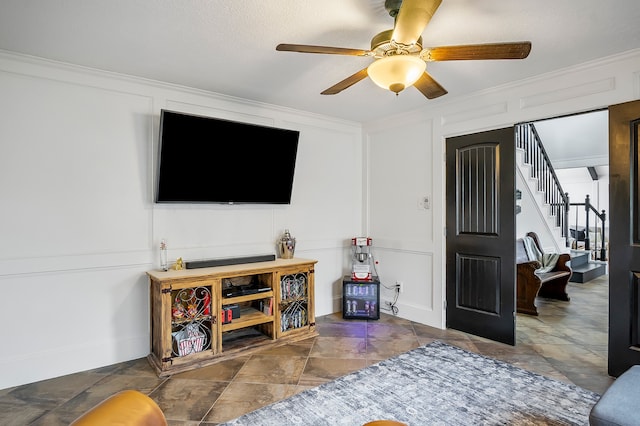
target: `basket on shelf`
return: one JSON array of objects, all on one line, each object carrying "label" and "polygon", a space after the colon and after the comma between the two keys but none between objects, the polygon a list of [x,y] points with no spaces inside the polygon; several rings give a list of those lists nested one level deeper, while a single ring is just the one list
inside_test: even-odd
[{"label": "basket on shelf", "polygon": [[197,324],[191,323],[186,326],[183,330],[173,333],[179,356],[184,356],[202,351],[204,346],[205,335],[199,328]]}]

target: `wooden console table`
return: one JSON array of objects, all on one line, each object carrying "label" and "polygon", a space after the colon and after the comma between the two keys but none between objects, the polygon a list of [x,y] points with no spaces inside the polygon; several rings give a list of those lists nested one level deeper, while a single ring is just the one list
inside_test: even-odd
[{"label": "wooden console table", "polygon": [[175,271],[147,271],[150,281],[151,325],[151,352],[147,358],[160,377],[204,366],[232,357],[253,352],[268,346],[273,346],[316,336],[314,308],[314,266],[317,260],[293,258],[262,262]]}]

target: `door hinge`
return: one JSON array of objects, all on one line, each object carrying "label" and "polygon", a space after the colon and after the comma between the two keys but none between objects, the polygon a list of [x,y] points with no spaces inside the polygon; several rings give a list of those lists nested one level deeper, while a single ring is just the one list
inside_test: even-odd
[{"label": "door hinge", "polygon": [[172,364],[173,358],[171,357],[164,357],[166,358],[162,358],[162,362],[165,363],[169,362],[168,363]]},{"label": "door hinge", "polygon": [[172,290],[171,285],[170,287],[162,289],[161,292],[163,294],[170,293]]}]

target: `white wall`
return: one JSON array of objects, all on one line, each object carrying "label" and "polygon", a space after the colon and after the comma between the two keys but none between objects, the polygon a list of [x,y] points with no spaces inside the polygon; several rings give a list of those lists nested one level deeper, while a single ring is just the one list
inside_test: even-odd
[{"label": "white wall", "polygon": [[524,151],[516,149],[516,189],[521,191],[521,200],[516,200],[516,204],[521,207],[521,211],[516,216],[516,238],[522,238],[529,232],[534,232],[538,236],[544,252],[549,252],[560,253],[570,251],[562,234],[562,228],[556,224],[557,217],[551,215],[553,209],[544,201],[545,193],[538,189],[538,179],[532,176],[532,166],[524,162]]},{"label": "white wall", "polygon": [[[316,315],[324,315],[339,310],[341,276],[348,270],[349,238],[362,233],[362,125],[164,84],[0,53],[0,142],[3,148],[0,157],[0,292],[3,296],[0,366],[0,389],[146,356],[149,352],[149,286],[145,271],[159,267],[159,240],[167,238],[170,258],[198,259],[275,253],[275,243],[286,227],[297,239],[296,257],[316,258]],[[157,150],[159,115],[162,108],[299,130],[300,136],[292,202],[289,206],[157,205],[152,202]],[[277,164],[265,167],[265,178],[277,174]],[[241,172],[242,158],[230,158],[211,161],[236,161]]]},{"label": "white wall", "polygon": [[[446,327],[443,305],[445,290],[445,222],[444,218],[445,194],[444,168],[445,140],[449,137],[511,126],[520,123],[602,108],[615,104],[640,98],[640,49],[608,58],[464,97],[456,98],[443,97],[436,100],[425,100],[425,108],[410,114],[389,117],[365,124],[364,130],[366,142],[368,183],[366,200],[368,213],[365,226],[369,236],[373,238],[381,265],[382,282],[392,283],[402,279],[405,289],[398,299],[399,316],[438,327]],[[416,209],[416,200],[426,194],[431,196],[433,209],[427,212]],[[388,154],[397,148],[396,155]]]},{"label": "white wall", "polygon": [[[0,157],[0,236],[0,289],[3,299],[1,339],[7,349],[0,354],[0,389],[145,356],[149,353],[149,294],[145,271],[158,267],[158,240],[168,239],[170,257],[198,258],[270,253],[285,226],[297,239],[296,257],[316,258],[316,315],[340,311],[340,280],[349,267],[350,237],[370,235],[383,285],[402,280],[405,288],[398,302],[400,316],[438,327],[444,327],[444,157],[446,137],[512,125],[516,123],[598,108],[640,97],[640,50],[623,55],[462,98],[425,99],[424,109],[369,123],[362,125],[174,86],[0,53],[0,141],[3,153]],[[301,130],[292,205],[276,207],[238,206],[165,206],[152,203],[159,111],[164,108]],[[417,202],[429,195],[432,208],[424,209]]]},{"label": "white wall", "polygon": [[538,236],[545,252],[564,252],[568,251],[563,243],[564,239],[561,236],[561,232],[560,228],[555,226],[549,214],[551,210],[543,205],[542,193],[532,190],[530,182],[537,186],[536,181],[530,177],[530,170],[529,166],[519,166],[516,171],[516,188],[521,191],[522,199],[515,202],[521,207],[521,212],[516,215],[516,238],[522,238],[529,232],[535,232]]}]

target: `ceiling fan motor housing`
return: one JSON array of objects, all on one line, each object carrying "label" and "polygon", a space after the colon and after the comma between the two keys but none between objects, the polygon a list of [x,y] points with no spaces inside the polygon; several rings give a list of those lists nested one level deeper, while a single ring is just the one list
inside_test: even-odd
[{"label": "ceiling fan motor housing", "polygon": [[376,58],[380,58],[397,54],[419,54],[422,50],[422,37],[419,37],[415,44],[407,46],[403,45],[399,45],[391,41],[391,39],[393,32],[393,28],[379,33],[372,38],[371,43],[371,50]]}]

